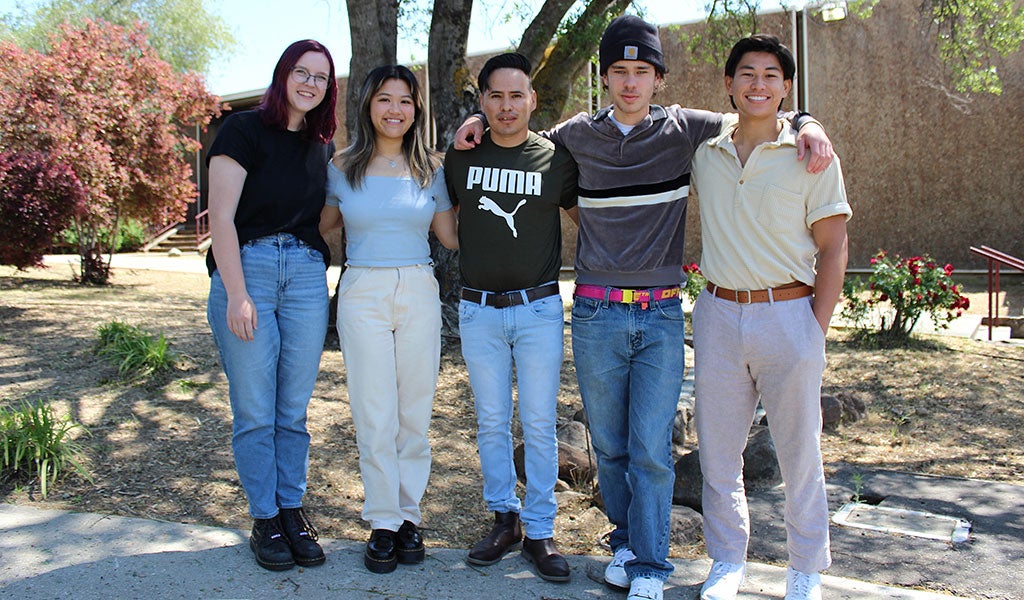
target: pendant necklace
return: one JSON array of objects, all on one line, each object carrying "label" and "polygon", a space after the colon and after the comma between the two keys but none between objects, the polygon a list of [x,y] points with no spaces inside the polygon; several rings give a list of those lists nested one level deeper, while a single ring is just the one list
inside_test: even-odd
[{"label": "pendant necklace", "polygon": [[403,156],[400,154],[392,158],[387,156],[380,152],[377,153],[383,158],[388,161],[389,167],[393,169],[399,167],[396,161]]}]

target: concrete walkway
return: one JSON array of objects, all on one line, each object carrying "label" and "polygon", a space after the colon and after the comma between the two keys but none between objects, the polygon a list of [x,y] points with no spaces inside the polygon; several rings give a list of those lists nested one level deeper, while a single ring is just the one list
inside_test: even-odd
[{"label": "concrete walkway", "polygon": [[[141,519],[0,505],[0,598],[139,599],[168,599],[313,598],[354,600],[413,599],[476,600],[506,598],[546,600],[598,599],[625,599],[625,593],[613,591],[596,581],[610,557],[569,556],[573,580],[563,585],[540,580],[517,552],[492,567],[473,567],[463,562],[467,550],[428,548],[425,562],[417,566],[400,565],[396,572],[386,575],[373,575],[362,567],[362,542],[321,539],[329,560],[320,567],[272,573],[257,566],[248,547],[246,532]],[[824,576],[824,598],[831,600],[873,600],[878,599],[947,600],[953,596],[875,585],[849,579]],[[751,563],[739,598],[749,600],[784,597],[785,569]],[[690,600],[696,598],[710,563],[705,560],[689,561],[673,560],[676,569],[666,588],[665,600]]]}]

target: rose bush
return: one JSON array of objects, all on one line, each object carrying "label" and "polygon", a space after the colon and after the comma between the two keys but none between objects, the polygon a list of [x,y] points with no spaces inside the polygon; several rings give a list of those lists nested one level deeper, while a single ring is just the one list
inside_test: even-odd
[{"label": "rose bush", "polygon": [[843,291],[844,303],[842,316],[868,335],[895,342],[905,342],[922,316],[929,315],[937,329],[946,328],[953,319],[962,315],[969,306],[969,299],[961,293],[962,287],[954,282],[951,276],[954,270],[952,264],[941,265],[927,255],[905,258],[880,250],[871,260],[872,272],[865,283],[860,277],[845,280]]},{"label": "rose bush", "polygon": [[682,267],[687,279],[681,291],[689,298],[691,302],[695,301],[701,290],[706,287],[707,279],[703,276],[697,263],[691,263]]}]

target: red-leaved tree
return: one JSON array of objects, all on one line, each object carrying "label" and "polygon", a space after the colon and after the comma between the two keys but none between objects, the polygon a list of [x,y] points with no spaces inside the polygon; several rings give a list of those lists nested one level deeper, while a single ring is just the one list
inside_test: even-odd
[{"label": "red-leaved tree", "polygon": [[50,246],[55,235],[70,225],[73,218],[84,211],[86,200],[85,190],[72,169],[67,164],[56,162],[43,152],[0,152],[0,264],[12,265],[20,269],[42,265],[42,256]]},{"label": "red-leaved tree", "polygon": [[195,192],[188,155],[199,150],[199,142],[192,137],[196,126],[205,126],[219,111],[219,98],[208,93],[200,76],[190,73],[176,73],[169,64],[159,59],[148,43],[143,23],[127,29],[102,22],[86,21],[80,24],[63,26],[52,36],[49,53],[42,54],[6,43],[0,43],[0,151],[42,151],[55,161],[69,165],[89,195],[84,211],[74,218],[81,259],[81,282],[105,283],[109,276],[109,257],[114,248],[104,246],[103,238],[114,241],[115,235],[100,236],[102,232],[115,232],[120,221],[129,217],[157,225],[181,220]]}]

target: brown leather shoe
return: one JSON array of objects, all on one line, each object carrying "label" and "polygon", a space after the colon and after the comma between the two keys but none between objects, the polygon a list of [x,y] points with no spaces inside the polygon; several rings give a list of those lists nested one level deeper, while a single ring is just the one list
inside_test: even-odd
[{"label": "brown leather shoe", "polygon": [[491,565],[499,562],[506,553],[516,547],[523,538],[521,526],[518,513],[512,512],[496,512],[494,524],[489,534],[474,545],[466,559],[468,563],[476,565]]},{"label": "brown leather shoe", "polygon": [[554,582],[568,582],[570,578],[570,571],[567,561],[558,551],[552,538],[534,540],[527,537],[523,540],[522,556],[528,561],[535,565],[538,575],[543,579]]}]

